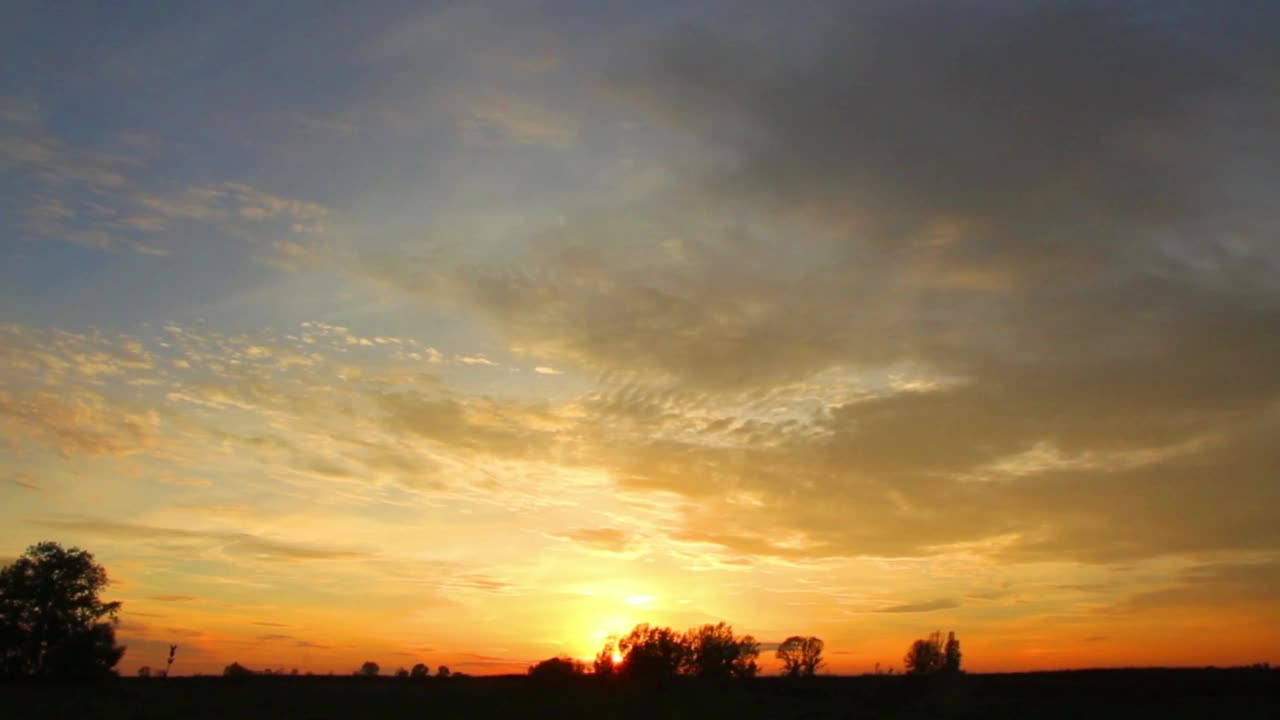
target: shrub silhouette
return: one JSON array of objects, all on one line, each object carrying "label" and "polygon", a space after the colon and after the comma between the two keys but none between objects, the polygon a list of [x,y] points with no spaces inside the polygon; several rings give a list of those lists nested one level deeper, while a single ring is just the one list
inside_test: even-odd
[{"label": "shrub silhouette", "polygon": [[248,677],[256,674],[255,672],[237,662],[234,662],[224,667],[223,676],[229,678],[239,678]]},{"label": "shrub silhouette", "polygon": [[440,665],[437,670],[437,677],[442,678],[448,678],[451,674],[450,669],[444,665]]},{"label": "shrub silhouette", "polygon": [[107,574],[89,552],[74,547],[66,549],[54,542],[43,542],[28,548],[16,561],[0,570],[0,676],[81,679],[111,675],[126,649],[115,644],[114,626],[117,621],[120,602],[102,602],[98,595],[108,584]]},{"label": "shrub silhouette", "polygon": [[783,674],[792,677],[806,676],[811,677],[824,662],[821,655],[825,645],[821,639],[814,637],[791,636],[780,644],[776,652],[776,657],[783,662]]},{"label": "shrub silhouette", "polygon": [[378,675],[380,671],[380,667],[376,662],[370,661],[365,661],[360,668],[355,674],[362,677],[374,677]]},{"label": "shrub silhouette", "polygon": [[424,678],[429,676],[430,674],[429,668],[425,664],[419,663],[414,665],[410,671],[410,678]]}]

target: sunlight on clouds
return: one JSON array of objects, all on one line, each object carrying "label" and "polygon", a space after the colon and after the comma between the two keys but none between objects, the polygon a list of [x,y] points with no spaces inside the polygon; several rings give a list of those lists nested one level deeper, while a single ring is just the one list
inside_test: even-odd
[{"label": "sunlight on clouds", "polygon": [[[553,651],[589,655],[593,634],[626,630],[622,607],[656,612],[660,621],[694,624],[705,610],[732,618],[732,583],[694,584],[695,605],[659,605],[659,597],[690,582],[688,572],[716,578],[756,574],[777,603],[756,599],[744,613],[753,625],[783,633],[794,608],[834,607],[810,620],[821,627],[859,617],[972,612],[1023,615],[1019,605],[983,589],[968,597],[953,584],[979,566],[1008,583],[1023,571],[989,559],[1023,553],[1036,534],[1006,532],[969,539],[944,525],[908,546],[880,539],[886,551],[926,558],[943,584],[889,597],[842,591],[840,542],[869,537],[826,526],[822,514],[785,500],[765,478],[784,461],[802,491],[809,471],[822,472],[833,430],[825,403],[816,403],[809,423],[830,426],[817,434],[804,424],[746,419],[721,424],[718,419],[753,406],[633,392],[609,400],[578,398],[559,408],[462,395],[418,371],[402,350],[427,347],[416,338],[359,334],[344,326],[307,322],[293,333],[226,334],[170,324],[145,337],[42,332],[7,324],[4,409],[11,436],[33,439],[77,465],[102,455],[134,458],[131,473],[108,483],[123,495],[102,502],[102,514],[130,503],[141,524],[47,516],[43,526],[103,548],[108,556],[140,542],[151,546],[153,572],[160,558],[197,555],[211,578],[232,570],[247,582],[284,589],[296,582],[274,567],[280,561],[329,563],[336,578],[357,576],[395,605],[407,585],[427,588],[450,607],[491,607],[495,596],[540,597],[527,578],[557,569],[554,552],[560,542],[579,549],[573,575],[588,578],[598,563],[658,563],[663,569],[620,584],[578,581],[590,625],[555,631],[529,657]],[[1015,479],[1079,468],[1051,445],[1040,444],[977,474]],[[199,586],[216,598],[241,595],[176,570],[166,571],[130,602],[143,612],[177,588]],[[853,408],[965,390],[894,380],[873,400],[857,400]],[[484,552],[489,568],[508,567],[509,578],[451,570],[448,577],[415,572],[459,561]],[[524,565],[489,539],[514,534],[524,551],[541,543],[547,564]],[[717,440],[736,424],[776,434],[774,443]],[[767,519],[781,505],[806,518],[804,531]],[[864,562],[844,566],[863,588],[879,585]],[[804,585],[820,557],[832,558],[824,585]],[[867,531],[891,533],[894,520],[861,516]],[[724,501],[689,504],[698,481]],[[334,526],[363,541],[348,548],[333,547]],[[1042,608],[1053,592],[1014,582]],[[892,569],[889,585],[904,590],[919,581]],[[425,640],[436,627],[429,612],[416,625]],[[912,500],[898,500],[896,513],[921,513]],[[235,499],[232,503],[189,504],[188,497]],[[641,419],[652,434],[646,441],[629,429]],[[539,507],[539,514],[514,523],[511,513]],[[171,518],[184,514],[195,523],[175,530]],[[46,391],[18,390],[39,376]],[[273,570],[245,573],[247,563],[265,563]],[[54,398],[75,391],[76,407]],[[436,519],[427,527],[414,520],[420,512]],[[120,382],[92,392],[105,376]],[[1158,454],[1127,467],[1166,460]],[[681,440],[654,442],[664,431]],[[1115,593],[1114,578],[1097,585]],[[878,412],[858,410],[865,423]]]}]

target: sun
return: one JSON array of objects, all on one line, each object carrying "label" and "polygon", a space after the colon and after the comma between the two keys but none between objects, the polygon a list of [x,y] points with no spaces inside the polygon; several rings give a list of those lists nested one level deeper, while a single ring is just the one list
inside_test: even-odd
[{"label": "sun", "polygon": [[611,657],[612,663],[616,665],[622,663],[624,658],[622,654],[616,650],[613,650]]}]

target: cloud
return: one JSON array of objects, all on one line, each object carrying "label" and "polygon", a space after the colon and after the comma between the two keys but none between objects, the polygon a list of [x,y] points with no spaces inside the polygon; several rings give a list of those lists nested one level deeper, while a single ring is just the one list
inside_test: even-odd
[{"label": "cloud", "polygon": [[951,599],[939,599],[931,601],[893,605],[872,611],[878,613],[925,613],[957,608],[961,606],[957,600]]},{"label": "cloud", "polygon": [[140,229],[165,229],[168,222],[183,221],[195,221],[215,224],[236,234],[253,236],[253,225],[268,222],[275,222],[290,233],[300,235],[322,233],[326,228],[332,209],[322,204],[279,196],[240,182],[225,182],[220,184],[193,186],[168,195],[147,194],[138,197],[138,204],[152,215],[137,217],[131,224]]},{"label": "cloud", "polygon": [[415,393],[387,393],[376,398],[383,413],[383,425],[390,430],[432,440],[455,451],[522,459],[533,459],[549,449],[554,439],[547,430],[536,425],[538,418],[549,425],[555,420],[537,409],[479,401],[467,403],[449,398],[438,398]]},{"label": "cloud", "polygon": [[38,123],[41,115],[39,103],[26,98],[6,97],[0,97],[0,122],[13,126],[31,126]]},{"label": "cloud", "polygon": [[306,649],[332,649],[332,646],[305,640],[296,640],[292,643],[294,647]]},{"label": "cloud", "polygon": [[464,136],[472,142],[483,143],[498,141],[541,145],[557,148],[566,148],[574,142],[577,133],[576,124],[568,115],[548,107],[537,101],[520,97],[510,93],[489,92],[459,98],[452,103]]},{"label": "cloud", "polygon": [[154,188],[182,185],[180,180],[155,177],[149,159],[158,152],[157,144],[136,133],[117,134],[113,149],[69,142],[47,128],[37,105],[19,100],[0,98],[0,169],[20,173],[24,179],[22,195],[11,206],[20,228],[29,235],[101,250],[129,249],[139,254],[158,257],[172,254],[175,237],[169,232],[182,223],[200,223],[223,233],[251,240],[293,238],[285,247],[297,255],[305,248],[297,239],[325,232],[334,212],[323,204],[270,193],[246,183],[230,181],[161,191]]},{"label": "cloud", "polygon": [[282,561],[334,560],[366,559],[372,556],[368,553],[318,548],[270,540],[242,534],[235,534],[230,536],[231,541],[224,549],[234,554],[246,555],[259,560]]},{"label": "cloud", "polygon": [[1280,340],[1257,329],[1280,324],[1276,295],[1280,256],[1265,229],[1277,220],[1260,192],[1279,180],[1261,157],[1273,157],[1275,106],[1255,92],[1250,78],[1275,76],[1276,57],[1241,49],[1275,44],[1274,11],[1259,3],[1235,11],[1139,12],[1135,6],[1049,2],[1019,7],[975,2],[945,8],[873,2],[842,9],[824,22],[826,37],[795,53],[710,30],[684,30],[620,49],[609,87],[663,130],[692,140],[667,161],[687,170],[656,190],[612,199],[524,233],[492,257],[366,258],[360,271],[403,293],[482,318],[521,352],[595,371],[606,391],[574,408],[618,423],[585,431],[582,455],[632,490],[667,490],[688,501],[672,536],[744,553],[788,557],[933,555],[977,547],[1005,562],[1057,559],[1110,562],[1174,554],[1280,549],[1264,508],[1275,502],[1274,453],[1261,439],[1276,431]]},{"label": "cloud", "polygon": [[[242,411],[267,428],[217,435],[281,479],[353,486],[366,498],[391,486],[427,493],[488,491],[491,502],[534,502],[514,478],[542,465],[605,478],[624,494],[667,498],[656,535],[723,555],[800,561],[836,557],[914,557],[976,552],[1004,563],[1058,560],[1110,563],[1179,554],[1275,551],[1280,539],[1264,509],[1277,501],[1273,474],[1280,340],[1261,329],[1280,324],[1268,188],[1274,185],[1273,106],[1250,84],[1276,73],[1275,56],[1241,48],[1272,46],[1266,8],[1147,13],[1130,6],[1049,2],[1017,7],[968,1],[952,8],[869,2],[835,11],[801,49],[751,44],[726,28],[692,29],[619,43],[604,89],[659,143],[648,160],[669,170],[639,192],[600,192],[553,219],[531,218],[489,246],[455,249],[430,228],[423,255],[358,253],[346,270],[493,330],[498,346],[538,360],[537,375],[580,368],[597,386],[558,405],[463,393],[393,362],[496,366],[484,355],[389,343],[336,325],[303,327],[290,342],[183,341],[166,399],[198,423]],[[147,216],[173,223],[324,226],[333,212],[244,184],[217,182],[146,194]],[[148,444],[69,421],[92,413],[58,406],[55,391],[29,397],[7,389],[8,418],[64,453],[135,455]],[[157,375],[119,362],[20,350],[10,355],[26,369],[98,377]],[[520,142],[523,106],[497,95],[465,106],[483,132]],[[51,222],[84,209],[59,198],[39,206]],[[618,548],[623,537],[569,538]],[[240,553],[281,553],[243,542]]]},{"label": "cloud", "polygon": [[135,542],[164,543],[176,541],[192,541],[237,556],[246,556],[256,560],[289,562],[293,561],[366,559],[374,557],[368,553],[320,548],[266,539],[246,533],[230,531],[199,531],[151,526],[136,523],[86,518],[60,518],[43,520],[38,523],[50,528],[104,538]]},{"label": "cloud", "polygon": [[1104,612],[1145,613],[1160,609],[1182,609],[1208,606],[1267,606],[1280,594],[1280,562],[1273,557],[1251,561],[1205,564],[1186,568],[1169,583],[1163,587],[1137,593],[1105,608]]},{"label": "cloud", "polygon": [[69,403],[50,393],[38,392],[16,395],[0,390],[0,417],[9,429],[10,438],[15,439],[21,435],[47,443],[64,456],[80,455],[125,456],[143,452],[153,444],[158,417],[149,411],[131,412],[112,403],[102,395],[85,393]]},{"label": "cloud", "polygon": [[624,531],[616,528],[580,528],[568,531],[557,536],[575,543],[584,547],[614,553],[623,553],[629,551],[634,539]]},{"label": "cloud", "polygon": [[535,369],[535,373],[543,375],[558,375],[562,374],[562,372],[554,368],[546,366],[536,366]]},{"label": "cloud", "polygon": [[19,473],[10,477],[10,482],[26,491],[41,493],[45,492],[44,488],[30,480],[30,476],[24,473]]}]

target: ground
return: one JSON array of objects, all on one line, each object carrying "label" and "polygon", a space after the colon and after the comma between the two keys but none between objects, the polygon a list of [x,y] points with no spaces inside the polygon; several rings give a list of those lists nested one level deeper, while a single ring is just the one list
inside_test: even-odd
[{"label": "ground", "polygon": [[294,718],[301,720],[368,718],[375,720],[402,718],[591,718],[595,720],[642,718],[768,718],[775,720],[790,718],[1089,718],[1247,718],[1280,717],[1280,670],[1143,670],[983,675],[930,679],[887,677],[817,678],[808,682],[790,682],[777,678],[760,679],[748,685],[715,688],[679,687],[662,689],[608,688],[590,682],[558,687],[533,687],[522,677],[403,680],[394,678],[298,677],[123,679],[94,685],[60,686],[34,684],[0,685],[0,707],[12,718],[177,719],[233,718],[239,720]]}]

